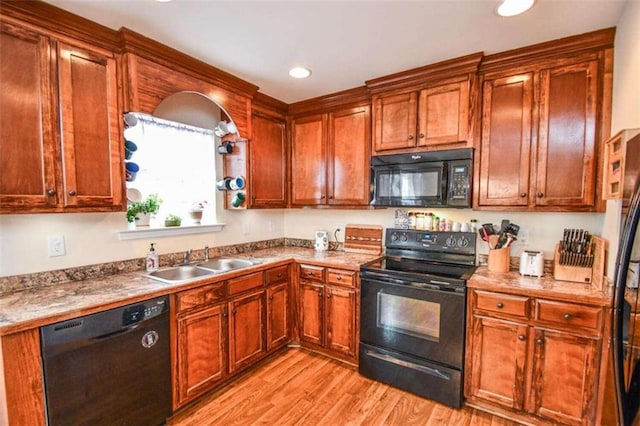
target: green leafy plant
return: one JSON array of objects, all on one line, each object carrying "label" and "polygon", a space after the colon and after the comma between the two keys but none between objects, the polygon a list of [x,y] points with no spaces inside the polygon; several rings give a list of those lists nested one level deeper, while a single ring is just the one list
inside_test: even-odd
[{"label": "green leafy plant", "polygon": [[142,213],[153,214],[157,213],[159,209],[162,202],[162,199],[159,198],[158,194],[150,194],[147,198],[142,201],[136,202],[131,203],[128,207],[126,215],[128,223],[132,223],[139,219],[138,215]]},{"label": "green leafy plant", "polygon": [[169,214],[165,219],[165,225],[166,227],[173,226],[180,226],[181,224],[181,217],[178,216],[173,214]]}]

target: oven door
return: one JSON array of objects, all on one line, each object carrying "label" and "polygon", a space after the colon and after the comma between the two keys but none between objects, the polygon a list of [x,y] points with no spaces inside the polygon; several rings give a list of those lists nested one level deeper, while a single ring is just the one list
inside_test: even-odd
[{"label": "oven door", "polygon": [[450,288],[442,289],[437,286],[407,281],[378,274],[363,274],[361,278],[361,342],[400,352],[456,368],[463,369],[466,291],[464,287],[455,289]]}]

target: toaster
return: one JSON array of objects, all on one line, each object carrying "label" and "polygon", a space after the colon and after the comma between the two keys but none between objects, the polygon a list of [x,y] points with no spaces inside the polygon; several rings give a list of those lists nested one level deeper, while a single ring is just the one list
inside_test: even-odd
[{"label": "toaster", "polygon": [[519,270],[521,275],[525,275],[541,277],[543,275],[544,267],[544,261],[543,252],[539,251],[531,251],[525,250],[521,255],[520,262],[520,266]]}]

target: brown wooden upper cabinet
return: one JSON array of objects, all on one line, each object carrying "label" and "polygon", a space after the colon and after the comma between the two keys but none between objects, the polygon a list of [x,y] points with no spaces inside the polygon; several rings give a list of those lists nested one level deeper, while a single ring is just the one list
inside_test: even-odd
[{"label": "brown wooden upper cabinet", "polygon": [[[563,211],[596,211],[602,209],[599,184],[602,179],[602,142],[608,135],[610,123],[611,88],[611,48],[588,49],[585,45],[593,40],[588,39],[580,46],[584,52],[529,63],[525,66],[500,67],[490,56],[487,60],[489,70],[482,73],[482,120],[479,153],[476,157],[476,196],[474,208],[491,209],[510,207],[520,210]],[[601,46],[613,35],[604,29],[597,38]],[[577,44],[576,37],[567,39]],[[509,56],[509,52],[496,56]],[[563,52],[561,44],[557,51]]]},{"label": "brown wooden upper cabinet", "polygon": [[0,61],[3,65],[0,71],[0,120],[3,124],[0,129],[0,212],[22,213],[84,211],[117,211],[124,210],[122,148],[115,53],[70,39],[63,39],[4,18],[0,23]]},{"label": "brown wooden upper cabinet", "polygon": [[326,113],[294,118],[292,124],[291,183],[291,206],[334,205],[361,206],[369,204],[370,125],[370,108],[368,105],[342,109]]},{"label": "brown wooden upper cabinet", "polygon": [[252,116],[252,127],[253,131],[252,142],[250,146],[250,168],[251,192],[249,204],[249,208],[285,208],[287,201],[287,188],[286,179],[287,175],[286,160],[287,156],[286,143],[286,124],[284,119],[253,111]]},{"label": "brown wooden upper cabinet", "polygon": [[388,154],[394,151],[414,148],[431,149],[435,150],[446,144],[449,149],[451,144],[462,143],[459,147],[466,146],[469,140],[469,81],[466,77],[463,81],[439,85],[412,92],[386,95],[381,95],[374,97],[374,155]]}]

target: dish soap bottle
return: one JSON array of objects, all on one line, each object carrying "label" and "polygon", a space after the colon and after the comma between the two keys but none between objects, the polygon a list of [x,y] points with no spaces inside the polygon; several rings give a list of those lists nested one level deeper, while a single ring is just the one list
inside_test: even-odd
[{"label": "dish soap bottle", "polygon": [[146,257],[146,271],[149,272],[157,271],[158,269],[158,256],[155,250],[154,245],[156,243],[151,243],[150,246],[150,250]]}]

